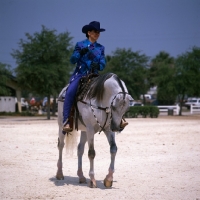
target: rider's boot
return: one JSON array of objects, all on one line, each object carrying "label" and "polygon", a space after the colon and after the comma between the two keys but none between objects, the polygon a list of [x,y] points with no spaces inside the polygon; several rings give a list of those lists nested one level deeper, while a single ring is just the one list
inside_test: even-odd
[{"label": "rider's boot", "polygon": [[63,131],[66,132],[71,132],[72,130],[71,126],[70,128],[69,120],[67,119],[63,126]]}]

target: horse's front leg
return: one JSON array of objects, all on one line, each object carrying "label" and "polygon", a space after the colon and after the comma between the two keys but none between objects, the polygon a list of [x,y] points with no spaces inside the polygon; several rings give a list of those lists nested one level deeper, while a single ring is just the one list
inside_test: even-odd
[{"label": "horse's front leg", "polygon": [[96,184],[94,169],[94,160],[95,156],[94,143],[94,135],[95,133],[93,131],[89,130],[87,130],[87,134],[88,146],[89,150],[88,151],[88,156],[90,163],[90,168],[89,172],[90,180],[89,187],[94,188],[98,187],[96,185]]},{"label": "horse's front leg", "polygon": [[64,145],[64,141],[65,135],[61,132],[63,131],[59,130],[58,146],[59,154],[59,158],[57,164],[57,171],[56,178],[59,180],[63,180],[64,178],[62,168],[62,153]]},{"label": "horse's front leg", "polygon": [[85,144],[87,140],[87,136],[85,131],[81,131],[80,141],[78,145],[77,153],[78,157],[78,169],[77,174],[79,178],[79,183],[86,183],[86,179],[83,174],[82,167],[82,157],[84,153],[84,150]]},{"label": "horse's front leg", "polygon": [[106,134],[110,147],[111,161],[108,171],[108,173],[105,179],[104,180],[104,186],[107,187],[111,187],[113,182],[113,175],[114,171],[115,157],[117,152],[117,148],[115,140],[115,133],[110,131],[104,133]]}]

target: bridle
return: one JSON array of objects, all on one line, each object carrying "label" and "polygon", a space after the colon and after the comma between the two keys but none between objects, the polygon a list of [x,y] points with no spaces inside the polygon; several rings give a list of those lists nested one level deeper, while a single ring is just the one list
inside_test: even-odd
[{"label": "bridle", "polygon": [[[123,99],[124,101],[125,97],[127,93],[128,95],[130,94],[124,91],[120,91],[122,92],[118,92],[114,97],[111,102],[110,106],[108,107],[102,107],[94,105],[91,104],[91,100],[90,98],[90,103],[86,102],[82,100],[79,101],[91,107],[91,109],[93,113],[93,115],[97,123],[101,129],[99,132],[99,135],[102,131],[103,129],[104,131],[104,128],[107,122],[109,113],[111,113],[110,117],[109,126],[109,128],[111,123],[112,117],[112,111],[113,103],[116,98],[118,94],[123,94]],[[94,108],[97,109],[102,110],[106,112],[106,118],[103,126],[102,127],[98,120],[95,114],[94,113]]]}]

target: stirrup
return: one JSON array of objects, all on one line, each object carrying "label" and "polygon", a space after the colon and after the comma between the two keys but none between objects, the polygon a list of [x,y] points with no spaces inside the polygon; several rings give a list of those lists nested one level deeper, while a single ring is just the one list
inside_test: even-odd
[{"label": "stirrup", "polygon": [[71,132],[72,130],[72,128],[68,125],[70,124],[65,124],[63,127],[63,131],[67,132]]},{"label": "stirrup", "polygon": [[128,122],[127,122],[122,119],[120,126],[120,128],[125,128],[128,124]]}]

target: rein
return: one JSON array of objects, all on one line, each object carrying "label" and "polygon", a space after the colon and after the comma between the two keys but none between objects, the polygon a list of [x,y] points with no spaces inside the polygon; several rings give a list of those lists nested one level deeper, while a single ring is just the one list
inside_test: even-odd
[{"label": "rein", "polygon": [[[123,94],[123,99],[125,99],[125,95],[128,94],[127,92],[123,91],[118,93],[117,93],[112,100],[111,103],[110,107],[102,107],[94,105],[91,104],[91,100],[90,99],[90,103],[86,102],[82,100],[79,101],[82,102],[82,103],[87,105],[90,106],[93,113],[93,115],[95,119],[97,122],[97,123],[101,129],[99,132],[99,134],[101,133],[105,126],[108,119],[109,112],[110,113],[111,113],[110,117],[110,121],[109,125],[110,125],[112,118],[112,109],[113,103],[116,98],[118,94]],[[94,108],[105,111],[106,113],[106,119],[103,126],[102,127],[98,120],[95,114],[94,115],[94,111],[93,107]]]}]

